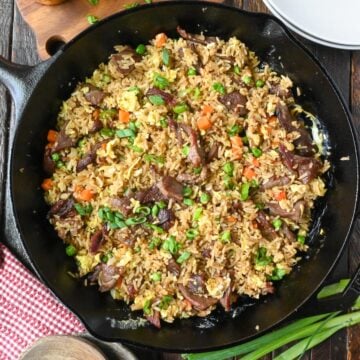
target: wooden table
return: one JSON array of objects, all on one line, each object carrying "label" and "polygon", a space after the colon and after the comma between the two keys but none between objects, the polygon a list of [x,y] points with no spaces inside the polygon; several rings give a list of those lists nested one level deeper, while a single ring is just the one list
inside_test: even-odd
[{"label": "wooden table", "polygon": [[[360,52],[353,52],[333,49],[311,43],[301,38],[305,45],[309,48],[322,63],[328,71],[332,75],[352,113],[355,126],[358,132],[360,125]],[[37,64],[39,60],[36,50],[34,37],[28,27],[23,21],[15,5],[13,0],[0,0],[0,54],[16,63],[27,64]],[[330,339],[305,355],[304,359],[345,360],[360,360],[360,325],[337,333]],[[9,228],[9,220],[5,221],[5,195],[6,163],[9,139],[13,135],[15,117],[9,94],[0,86],[0,200],[1,228],[3,232],[5,225]],[[360,261],[360,241],[358,241],[360,233],[359,220],[355,225],[348,251],[348,267],[350,272],[354,270]],[[261,0],[225,0],[224,3],[252,11],[268,12]],[[147,353],[141,352],[138,359],[157,359],[178,360],[181,356],[174,354],[165,354]],[[270,360],[273,356],[267,356],[266,360]]]}]

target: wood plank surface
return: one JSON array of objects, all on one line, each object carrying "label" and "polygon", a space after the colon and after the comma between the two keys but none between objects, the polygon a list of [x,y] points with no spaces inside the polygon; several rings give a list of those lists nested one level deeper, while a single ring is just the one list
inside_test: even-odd
[{"label": "wood plank surface", "polygon": [[[315,54],[336,82],[346,101],[351,107],[354,123],[358,131],[360,131],[360,52],[353,52],[331,49],[303,40],[304,44]],[[14,0],[1,0],[0,11],[0,54],[16,62],[26,64],[34,64],[38,62],[39,58],[36,51],[36,42],[32,33],[22,19],[18,10],[14,9]],[[344,359],[353,360],[360,360],[360,326],[336,333],[329,341],[325,342],[307,354],[303,359],[322,360]],[[6,168],[5,154],[7,150],[7,142],[13,135],[15,127],[15,120],[11,109],[9,96],[0,85],[0,184],[4,183],[4,172]],[[349,248],[349,267],[352,272],[360,261],[360,223],[356,222]],[[226,4],[241,7],[247,10],[266,12],[266,8],[260,0],[225,0]],[[180,360],[180,354],[163,354],[136,350],[140,359],[158,360],[162,359],[171,360]],[[6,234],[13,227],[13,223],[11,214],[8,208],[6,212],[5,228]],[[0,193],[0,202],[3,203],[4,188]],[[269,360],[274,358],[270,355],[263,359]],[[72,0],[76,1],[87,1],[85,0]],[[22,0],[30,3],[32,1]],[[10,124],[10,131],[7,130]],[[1,206],[0,211],[4,208]]]}]

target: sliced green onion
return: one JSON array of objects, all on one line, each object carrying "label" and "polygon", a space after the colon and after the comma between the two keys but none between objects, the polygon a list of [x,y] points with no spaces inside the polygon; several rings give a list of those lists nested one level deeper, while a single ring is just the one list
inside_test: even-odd
[{"label": "sliced green onion", "polygon": [[173,112],[177,114],[180,114],[189,110],[189,109],[188,105],[184,103],[185,104],[180,104],[176,105],[173,109]]},{"label": "sliced green onion", "polygon": [[116,132],[116,136],[118,136],[120,138],[135,137],[136,135],[136,133],[131,129],[130,128],[126,128],[126,129],[117,130]]},{"label": "sliced green onion", "polygon": [[90,215],[93,209],[93,206],[92,208],[91,204],[86,205],[82,205],[78,203],[74,204],[74,207],[79,214],[79,215],[84,216]]},{"label": "sliced green onion", "polygon": [[194,229],[188,229],[186,232],[186,237],[191,240],[195,239],[199,234],[198,230]]},{"label": "sliced green onion", "polygon": [[201,91],[199,87],[195,87],[193,90],[193,96],[196,100],[197,99],[201,96]]},{"label": "sliced green onion", "polygon": [[162,248],[172,254],[176,254],[179,250],[181,246],[180,245],[176,240],[176,238],[172,235],[171,234],[163,243]]},{"label": "sliced green onion", "polygon": [[273,259],[272,256],[267,256],[267,249],[264,247],[259,247],[256,254],[255,260],[255,264],[262,267],[268,265],[272,262]]},{"label": "sliced green onion", "polygon": [[151,214],[155,219],[158,215],[160,210],[158,205],[155,204],[155,206],[154,204],[151,210]]},{"label": "sliced green onion", "polygon": [[100,262],[107,263],[109,259],[109,256],[106,254],[102,255],[100,259],[102,261]]},{"label": "sliced green onion", "polygon": [[152,238],[148,246],[151,250],[153,250],[158,247],[161,243],[161,239],[156,237],[155,237],[153,238]]},{"label": "sliced green onion", "polygon": [[137,208],[136,208],[134,212],[135,214],[139,214],[143,216],[147,216],[151,213],[151,209],[149,207],[145,206],[141,206]]},{"label": "sliced green onion", "polygon": [[145,315],[150,315],[152,311],[151,306],[151,299],[150,301],[149,299],[145,301],[143,307],[143,311]]},{"label": "sliced green onion", "polygon": [[214,90],[222,95],[226,94],[225,93],[225,88],[221,83],[217,82],[213,84],[213,88]]},{"label": "sliced green onion", "polygon": [[192,67],[188,69],[187,75],[190,76],[195,76],[197,73],[196,69]]},{"label": "sliced green onion", "polygon": [[248,145],[249,144],[249,140],[247,136],[243,136],[245,137],[242,137],[242,141],[244,145]]},{"label": "sliced green onion", "polygon": [[115,132],[115,131],[109,128],[102,128],[100,131],[100,135],[107,137],[111,137],[114,136]]},{"label": "sliced green onion", "polygon": [[160,89],[162,89],[162,90],[169,86],[170,83],[169,82],[166,78],[156,73],[154,75],[154,85]]},{"label": "sliced green onion", "polygon": [[198,168],[193,168],[193,169],[194,174],[198,174],[197,175],[201,173],[202,171],[202,167],[196,167]]},{"label": "sliced green onion", "polygon": [[154,105],[161,105],[165,104],[165,102],[163,98],[159,95],[151,95],[148,97],[150,102]]},{"label": "sliced green onion", "polygon": [[129,218],[125,220],[125,224],[128,226],[140,224],[145,223],[147,219],[146,218],[145,216],[138,216],[140,217],[135,217]]},{"label": "sliced green onion", "polygon": [[98,22],[99,21],[98,17],[97,17],[93,15],[87,15],[86,17],[89,24],[94,24]]},{"label": "sliced green onion", "polygon": [[249,195],[250,188],[251,184],[249,183],[244,183],[241,185],[240,192],[240,200],[245,201],[248,199]]},{"label": "sliced green onion", "polygon": [[202,193],[200,196],[200,202],[203,204],[207,204],[210,200],[210,195],[207,193]]},{"label": "sliced green onion", "polygon": [[135,92],[136,95],[140,93],[140,88],[137,86],[134,86],[130,87],[126,90],[130,92]]},{"label": "sliced green onion", "polygon": [[158,156],[151,154],[145,154],[144,156],[144,160],[148,162],[160,164],[164,164],[165,162],[165,160],[163,156]]},{"label": "sliced green onion", "polygon": [[156,273],[152,273],[150,276],[151,280],[155,282],[161,281],[162,275],[160,272],[154,272]]},{"label": "sliced green onion", "polygon": [[257,158],[259,158],[262,154],[262,150],[256,147],[252,148],[251,147],[251,151],[253,155]]},{"label": "sliced green onion", "polygon": [[177,261],[177,263],[181,264],[190,258],[191,254],[190,252],[186,251],[184,251],[178,258],[176,261]]},{"label": "sliced green onion", "polygon": [[135,2],[133,3],[125,4],[124,7],[126,9],[131,9],[136,7],[139,6],[139,3]]},{"label": "sliced green onion", "polygon": [[160,126],[164,128],[168,127],[168,122],[166,118],[161,118],[160,121]]},{"label": "sliced green onion", "polygon": [[190,151],[190,147],[187,145],[185,145],[182,149],[182,151],[181,149],[183,155],[187,157],[188,156]]},{"label": "sliced green onion", "polygon": [[159,305],[160,309],[162,309],[166,310],[168,307],[171,301],[175,298],[172,297],[174,296],[167,295],[163,296],[161,300]]},{"label": "sliced green onion", "polygon": [[89,3],[94,6],[97,5],[98,5],[99,1],[100,0],[88,0]]},{"label": "sliced green onion", "polygon": [[65,250],[66,254],[66,255],[71,257],[75,255],[76,255],[77,251],[75,247],[72,245],[68,245]]},{"label": "sliced green onion", "polygon": [[220,240],[220,241],[224,243],[228,243],[231,242],[231,231],[229,230],[224,231],[221,235]]},{"label": "sliced green onion", "polygon": [[167,205],[162,199],[161,201],[154,203],[161,209],[163,209],[167,207]]},{"label": "sliced green onion", "polygon": [[144,151],[144,149],[138,146],[129,144],[128,147],[135,152],[139,153],[143,153]]},{"label": "sliced green onion", "polygon": [[280,230],[280,229],[282,225],[282,220],[278,218],[276,220],[275,218],[272,222],[272,224],[274,228],[276,231]]},{"label": "sliced green onion", "polygon": [[152,2],[152,0],[143,0],[146,2],[144,3],[151,4]]},{"label": "sliced green onion", "polygon": [[260,88],[264,86],[265,82],[263,80],[259,79],[260,80],[257,80],[255,84],[257,88]]},{"label": "sliced green onion", "polygon": [[107,74],[103,74],[102,79],[103,82],[107,84],[111,82],[111,76]]},{"label": "sliced green onion", "polygon": [[198,209],[197,207],[194,211],[193,215],[193,219],[194,221],[198,221],[201,218],[203,209],[200,206]]},{"label": "sliced green onion", "polygon": [[65,164],[64,162],[59,160],[58,162],[57,160],[56,167],[58,168],[62,168],[66,165]]},{"label": "sliced green onion", "polygon": [[59,153],[53,153],[51,156],[52,160],[56,162],[60,160],[60,158],[61,158]]},{"label": "sliced green onion", "polygon": [[225,174],[224,179],[224,183],[225,189],[230,190],[234,189],[234,184],[231,177],[229,175]]},{"label": "sliced green onion", "polygon": [[234,124],[228,131],[229,136],[234,136],[239,134],[243,129],[240,125],[236,124]]},{"label": "sliced green onion", "polygon": [[118,113],[119,112],[115,109],[102,109],[99,114],[99,118],[102,120],[107,120],[111,119],[117,115]]},{"label": "sliced green onion", "polygon": [[135,52],[140,55],[144,55],[146,52],[146,46],[144,44],[140,44],[136,47]]},{"label": "sliced green onion", "polygon": [[234,164],[232,162],[228,162],[224,164],[223,169],[226,174],[231,177],[233,176],[234,168]]},{"label": "sliced green onion", "polygon": [[319,293],[317,295],[317,299],[321,299],[338,294],[342,293],[348,285],[350,281],[350,279],[341,279],[339,282],[329,285],[323,287]]},{"label": "sliced green onion", "polygon": [[170,54],[168,49],[164,48],[162,51],[162,62],[165,64],[163,65],[169,66],[170,64]]},{"label": "sliced green onion", "polygon": [[86,143],[86,139],[85,138],[81,138],[83,139],[79,140],[78,145],[77,143],[78,147],[82,148],[85,144]]}]

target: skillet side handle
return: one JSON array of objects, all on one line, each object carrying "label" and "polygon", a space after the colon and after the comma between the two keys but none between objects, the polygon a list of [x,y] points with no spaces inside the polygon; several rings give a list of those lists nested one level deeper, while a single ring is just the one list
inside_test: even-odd
[{"label": "skillet side handle", "polygon": [[15,104],[16,115],[18,116],[38,81],[45,72],[53,60],[52,58],[35,66],[21,65],[12,63],[0,55],[0,83],[3,83],[10,92],[11,95]]}]

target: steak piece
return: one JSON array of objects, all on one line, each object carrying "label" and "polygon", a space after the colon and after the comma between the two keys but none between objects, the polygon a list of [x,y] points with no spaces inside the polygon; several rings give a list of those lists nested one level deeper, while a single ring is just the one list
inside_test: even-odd
[{"label": "steak piece", "polygon": [[219,102],[221,102],[228,110],[233,112],[239,115],[239,116],[243,116],[247,115],[248,111],[246,107],[247,100],[246,96],[242,95],[239,91],[234,91],[232,92],[218,97]]}]

